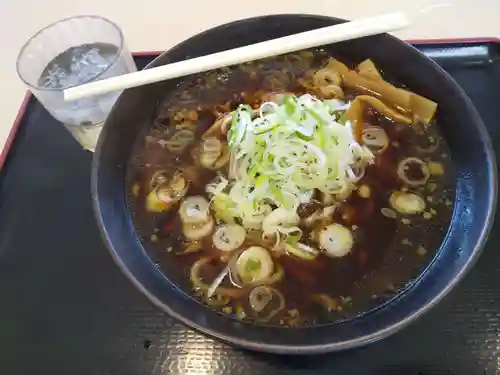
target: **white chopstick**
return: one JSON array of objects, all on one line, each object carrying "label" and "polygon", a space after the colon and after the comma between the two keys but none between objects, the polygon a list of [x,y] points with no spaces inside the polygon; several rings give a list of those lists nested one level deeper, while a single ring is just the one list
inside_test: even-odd
[{"label": "white chopstick", "polygon": [[409,19],[403,12],[396,12],[362,19],[279,38],[183,61],[106,79],[74,87],[64,90],[64,100],[71,101],[86,97],[107,93],[192,74],[255,60],[328,44],[398,30],[411,24]]}]

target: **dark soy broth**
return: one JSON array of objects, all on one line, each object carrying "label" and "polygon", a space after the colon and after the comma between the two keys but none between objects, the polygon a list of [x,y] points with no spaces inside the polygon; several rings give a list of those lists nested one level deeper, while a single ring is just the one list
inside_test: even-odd
[{"label": "dark soy broth", "polygon": [[[227,170],[217,171],[193,167],[193,156],[198,151],[202,135],[220,115],[233,110],[240,104],[248,104],[257,109],[267,94],[275,92],[292,92],[299,95],[307,91],[299,82],[324,64],[328,56],[319,50],[312,53],[298,53],[255,62],[188,77],[160,103],[154,120],[144,136],[139,139],[129,165],[127,183],[128,201],[134,225],[144,247],[169,279],[190,295],[219,312],[249,322],[290,326],[328,323],[351,318],[381,305],[409,286],[435,256],[443,240],[449,225],[454,197],[454,175],[447,145],[439,133],[438,124],[433,124],[422,134],[417,133],[411,126],[393,121],[372,110],[367,111],[365,121],[370,125],[384,129],[389,139],[389,146],[367,169],[356,189],[336,207],[332,220],[351,229],[354,241],[352,249],[345,257],[333,258],[321,253],[311,262],[288,256],[275,257],[275,266],[284,272],[282,279],[271,286],[284,296],[285,306],[269,319],[262,319],[266,311],[257,314],[248,307],[248,290],[242,289],[234,295],[206,299],[190,280],[190,272],[194,263],[202,257],[208,258],[199,276],[209,284],[225,267],[209,236],[196,245],[200,248],[190,251],[182,232],[177,202],[167,212],[151,213],[144,208],[152,179],[161,170],[167,180],[177,171],[183,171],[190,185],[185,196],[202,195],[210,199],[204,188],[220,173],[227,175]],[[397,164],[407,157],[416,157],[428,163],[440,164],[443,173],[432,173],[427,182],[419,187],[409,187],[398,178]],[[413,191],[425,200],[426,210],[417,215],[402,215],[391,208],[389,201],[392,191]],[[181,152],[169,152],[173,139],[190,138],[189,145]],[[302,242],[315,247],[310,235],[311,229],[301,225],[303,231]],[[355,90],[345,89],[346,100],[359,95]],[[305,206],[299,216],[306,216],[314,207]],[[363,196],[360,186],[369,186],[369,197]],[[256,243],[248,235],[242,248]],[[220,287],[231,287],[231,280],[227,277]],[[420,179],[418,168],[414,171],[407,171]],[[264,310],[274,308],[271,303]]]}]

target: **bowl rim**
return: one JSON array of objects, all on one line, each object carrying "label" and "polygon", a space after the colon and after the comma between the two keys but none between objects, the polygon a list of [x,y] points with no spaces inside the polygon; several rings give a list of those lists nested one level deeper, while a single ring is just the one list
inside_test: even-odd
[{"label": "bowl rim", "polygon": [[[496,209],[498,192],[497,164],[493,147],[489,134],[479,114],[461,87],[435,62],[422,54],[423,57],[433,63],[435,68],[442,74],[467,106],[467,110],[477,126],[478,136],[482,141],[486,150],[486,159],[489,163],[488,187],[491,193],[488,199],[488,208],[483,226],[467,262],[442,290],[426,303],[415,309],[413,313],[398,321],[385,327],[351,339],[325,344],[290,345],[272,344],[250,340],[234,335],[227,335],[199,324],[175,311],[168,305],[152,294],[131,272],[116,252],[102,220],[101,211],[98,199],[98,188],[97,177],[99,165],[99,156],[104,137],[100,137],[95,152],[92,165],[91,189],[94,212],[103,239],[113,259],[122,271],[143,294],[156,306],[161,310],[191,329],[231,345],[256,351],[280,354],[318,354],[338,351],[366,345],[384,338],[408,325],[434,306],[441,300],[462,280],[475,264],[479,257],[492,227]],[[211,33],[216,30],[218,31],[239,26],[246,23],[265,19],[274,20],[286,17],[297,18],[308,18],[321,21],[340,22],[345,22],[345,20],[333,17],[309,14],[273,14],[242,19],[219,25],[192,36],[165,51],[146,66],[145,69],[153,66],[157,60],[193,42],[198,38]],[[417,49],[402,40],[388,34],[381,34],[386,38],[392,39],[400,44],[402,48],[409,48],[421,54]],[[106,132],[105,126],[102,132]]]}]

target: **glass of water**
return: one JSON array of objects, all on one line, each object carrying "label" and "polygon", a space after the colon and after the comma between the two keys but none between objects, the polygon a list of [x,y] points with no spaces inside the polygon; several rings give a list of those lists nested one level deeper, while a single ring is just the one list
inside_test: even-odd
[{"label": "glass of water", "polygon": [[135,63],[125,43],[122,31],[112,22],[99,16],[77,16],[58,21],[44,28],[34,35],[22,48],[17,59],[17,71],[19,76],[48,111],[67,128],[85,149],[94,151],[101,128],[106,118],[120,93],[116,92],[68,102],[64,101],[63,90],[82,84],[131,72],[136,71]]}]

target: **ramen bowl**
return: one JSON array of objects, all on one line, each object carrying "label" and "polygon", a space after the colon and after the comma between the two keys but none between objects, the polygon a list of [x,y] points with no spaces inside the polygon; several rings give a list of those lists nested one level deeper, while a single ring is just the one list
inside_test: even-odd
[{"label": "ramen bowl", "polygon": [[[343,350],[367,344],[386,337],[412,322],[442,299],[466,274],[477,260],[491,226],[496,204],[497,185],[496,166],[490,140],[483,124],[472,104],[454,80],[436,64],[411,46],[389,35],[379,35],[323,47],[326,52],[345,57],[351,62],[358,63],[369,58],[391,79],[409,89],[438,103],[437,125],[449,148],[449,154],[455,173],[454,200],[440,246],[436,246],[435,254],[419,272],[388,298],[380,301],[364,312],[333,322],[292,327],[285,325],[258,324],[235,319],[208,308],[177,284],[169,272],[162,269],[141,238],[132,219],[133,213],[128,202],[127,169],[137,144],[151,124],[165,95],[178,87],[180,80],[166,81],[126,90],[117,102],[103,128],[94,158],[92,170],[92,191],[94,208],[103,238],[115,261],[132,283],[160,309],[192,329],[232,345],[252,350],[285,354],[311,354]],[[272,15],[233,22],[208,30],[189,39],[156,58],[148,67],[153,67],[343,22],[334,18],[306,15]]]}]

